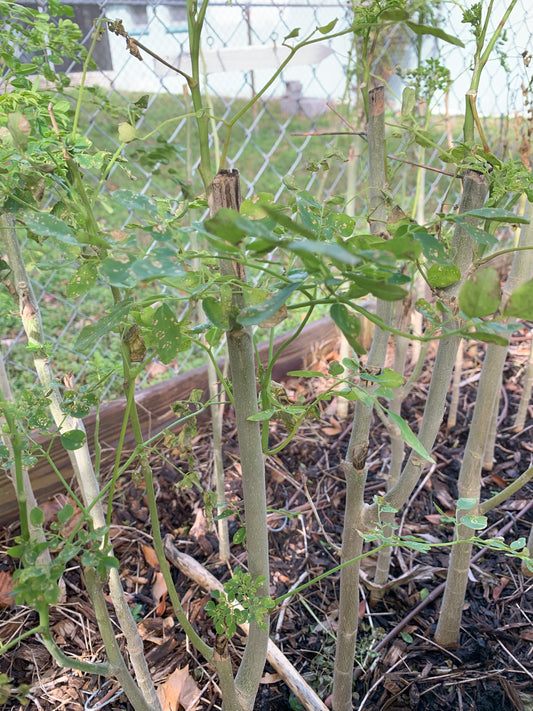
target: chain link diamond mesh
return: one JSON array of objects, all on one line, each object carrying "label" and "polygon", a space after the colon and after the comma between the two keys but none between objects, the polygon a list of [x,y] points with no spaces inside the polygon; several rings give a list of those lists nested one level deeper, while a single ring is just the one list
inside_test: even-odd
[{"label": "chain link diamond mesh", "polygon": [[[297,57],[264,92],[255,106],[235,124],[228,154],[228,166],[240,169],[245,196],[266,191],[283,200],[287,175],[298,185],[323,199],[351,191],[349,205],[363,228],[366,221],[366,161],[364,140],[357,136],[331,134],[362,128],[357,103],[358,90],[356,76],[348,77],[353,48],[350,34],[315,45],[302,57]],[[184,117],[192,108],[183,78],[142,51],[142,62],[127,53],[123,39],[108,34],[96,54],[100,69],[89,74],[81,124],[84,134],[100,149],[114,152],[118,147],[117,120],[127,120],[127,107],[142,94],[148,94],[148,106],[138,125],[141,134],[155,133],[147,144],[152,151],[149,163],[144,149],[132,143],[125,151],[131,178],[125,179],[118,169],[111,172],[105,185],[110,205],[115,187],[132,187],[146,195],[178,198],[185,185],[194,193],[200,193],[192,119]],[[210,144],[216,157],[227,121],[264,87],[279,62],[284,38],[298,26],[301,39],[337,16],[339,29],[351,23],[351,3],[334,0],[322,3],[305,0],[298,2],[210,2],[206,17],[202,62],[205,72],[205,102],[212,115]],[[105,286],[74,302],[66,298],[64,287],[75,266],[67,263],[58,268],[62,255],[51,253],[33,258],[31,243],[25,248],[54,364],[73,370],[79,384],[86,380],[89,367],[104,372],[110,365],[107,340],[88,353],[77,353],[73,344],[82,327],[98,319],[111,304]],[[480,113],[487,118],[488,133],[494,153],[505,157],[518,142],[528,117],[529,79],[527,65],[532,49],[533,5],[527,0],[521,0],[511,17],[504,42],[499,44],[485,71],[478,99]],[[173,65],[185,62],[188,50],[186,5],[180,0],[90,3],[83,0],[73,3],[88,45],[92,39],[89,17],[121,18],[128,33]],[[436,56],[449,70],[452,81],[448,93],[435,96],[431,111],[436,145],[445,146],[460,136],[461,119],[470,73],[472,43],[458,6],[444,3],[438,7],[438,26],[465,41],[466,50],[429,37],[421,44],[421,60]],[[402,85],[394,69],[416,67],[415,37],[401,25],[384,33],[374,64],[375,73],[383,76],[389,89],[391,124],[397,119]],[[23,384],[34,379],[30,357],[15,315],[3,325],[3,352],[17,381]],[[414,216],[415,168],[391,159],[390,190],[395,201]],[[438,208],[451,183],[447,174],[426,171],[422,211],[427,219]],[[388,150],[399,158],[410,158],[446,170],[435,147],[417,152],[404,135],[392,139]],[[167,368],[153,361],[139,379],[140,386],[197,364],[199,355],[192,350],[183,353]],[[120,229],[135,218],[126,210],[115,205],[111,212],[101,209],[98,217],[106,230]],[[120,391],[120,380],[110,377],[106,386],[109,397]],[[70,66],[73,86],[80,81],[79,67]],[[504,9],[504,2],[496,2],[496,22]],[[457,196],[452,192],[447,199],[452,205]],[[113,106],[113,118],[103,107]]]}]

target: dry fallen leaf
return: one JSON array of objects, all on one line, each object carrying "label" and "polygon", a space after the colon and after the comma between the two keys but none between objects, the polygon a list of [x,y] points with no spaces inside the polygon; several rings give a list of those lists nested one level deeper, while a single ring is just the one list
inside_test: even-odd
[{"label": "dry fallen leaf", "polygon": [[531,628],[525,628],[519,633],[519,637],[524,640],[527,641],[533,642],[533,629]]},{"label": "dry fallen leaf", "polygon": [[265,673],[262,678],[261,677],[260,683],[265,685],[279,682],[281,680],[281,676],[277,673]]},{"label": "dry fallen leaf", "polygon": [[7,571],[0,571],[0,608],[6,608],[11,607],[14,603],[14,599],[11,594],[13,592],[12,579],[12,575]]},{"label": "dry fallen leaf", "polygon": [[166,607],[165,600],[168,590],[163,576],[161,572],[156,572],[152,586],[152,597],[157,606],[155,611],[158,616],[163,615]]},{"label": "dry fallen leaf", "polygon": [[190,675],[188,665],[183,668],[175,670],[169,677],[166,682],[159,687],[157,694],[162,707],[162,711],[178,711],[181,707],[185,711],[193,711],[197,705],[198,687]]},{"label": "dry fallen leaf", "polygon": [[149,378],[155,378],[159,376],[167,373],[172,364],[167,365],[154,361],[149,363],[146,367],[148,374]]},{"label": "dry fallen leaf", "polygon": [[189,535],[196,540],[206,555],[210,555],[212,553],[213,549],[212,545],[207,537],[208,526],[203,507],[200,503],[195,503],[193,507],[193,513],[195,516],[194,522],[189,532]]},{"label": "dry fallen leaf", "polygon": [[147,545],[142,545],[142,550],[147,564],[154,569],[159,570],[159,565],[157,557],[155,550],[151,547]]}]

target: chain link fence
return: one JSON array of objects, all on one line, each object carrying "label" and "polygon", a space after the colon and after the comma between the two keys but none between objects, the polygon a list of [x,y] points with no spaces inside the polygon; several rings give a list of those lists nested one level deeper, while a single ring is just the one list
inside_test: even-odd
[{"label": "chain link fence", "polygon": [[[240,169],[244,197],[267,191],[283,201],[288,179],[322,199],[335,195],[344,196],[364,227],[366,220],[366,160],[364,140],[354,135],[334,135],[361,127],[356,106],[359,93],[354,66],[353,38],[350,34],[306,47],[268,87],[254,107],[235,125],[228,155],[229,166]],[[138,125],[141,135],[153,134],[141,147],[132,142],[125,150],[129,172],[127,180],[116,169],[108,176],[99,219],[106,231],[119,230],[139,217],[111,200],[115,188],[133,187],[144,195],[180,199],[184,192],[200,193],[192,120],[186,116],[192,109],[183,78],[142,50],[142,62],[128,53],[123,39],[107,33],[98,45],[94,55],[99,70],[90,72],[80,127],[98,149],[114,152],[119,146],[117,123],[127,119],[128,106],[142,95],[148,95],[147,107]],[[201,61],[204,74],[206,106],[212,114],[211,137],[213,155],[217,155],[225,122],[261,91],[286,55],[282,41],[297,27],[300,39],[337,17],[339,29],[349,26],[352,18],[351,4],[340,0],[321,3],[303,0],[296,2],[209,2]],[[429,115],[439,146],[459,139],[465,92],[469,84],[473,41],[457,4],[435,4],[434,24],[465,41],[465,50],[428,36],[416,47],[416,37],[402,25],[386,30],[375,58],[374,72],[385,80],[388,89],[390,123],[394,123],[401,101],[402,84],[396,69],[406,70],[437,56],[450,73],[449,91],[433,95]],[[76,266],[66,262],[60,269],[61,256],[28,244],[27,257],[44,321],[45,333],[54,363],[73,371],[79,383],[86,381],[91,367],[102,373],[113,366],[108,341],[98,344],[90,355],[77,352],[73,344],[82,327],[100,317],[111,304],[105,287],[75,301],[66,298],[64,287]],[[528,63],[532,50],[533,7],[528,0],[520,0],[510,19],[504,42],[499,43],[486,69],[478,98],[479,112],[486,117],[494,153],[505,154],[518,144],[530,116]],[[90,43],[94,18],[122,19],[127,32],[171,65],[187,69],[188,51],[186,3],[182,0],[111,2],[71,1],[87,47]],[[449,188],[450,178],[444,173],[426,171],[422,208],[414,209],[415,169],[392,158],[390,188],[394,200],[406,211],[430,218]],[[14,316],[3,328],[3,351],[15,379],[25,384],[34,378],[24,336]],[[436,150],[409,145],[404,131],[387,146],[396,158],[413,159],[443,169]],[[198,364],[199,355],[190,349],[168,366],[152,361],[139,381],[140,386]],[[108,397],[120,392],[120,381],[111,376],[106,383]],[[80,80],[80,66],[65,66],[74,87]],[[493,16],[497,22],[505,8],[503,0],[496,1]],[[88,169],[96,185],[101,177]]]}]

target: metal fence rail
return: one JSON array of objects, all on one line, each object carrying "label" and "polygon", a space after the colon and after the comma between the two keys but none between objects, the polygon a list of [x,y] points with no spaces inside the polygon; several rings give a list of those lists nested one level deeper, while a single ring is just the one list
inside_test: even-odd
[{"label": "metal fence rail", "polygon": [[[338,114],[353,124],[359,120],[354,109],[359,89],[347,76],[352,38],[348,35],[317,46],[287,67],[236,127],[227,161],[241,171],[244,196],[267,190],[284,200],[284,179],[289,175],[299,186],[325,198],[335,193],[346,196],[348,172],[352,171],[353,208],[364,226],[366,164],[364,143],[358,138],[325,134],[346,129]],[[200,190],[190,120],[179,118],[168,128],[155,130],[162,119],[183,116],[191,109],[182,78],[144,53],[142,63],[127,53],[123,38],[107,35],[94,54],[100,70],[90,73],[88,99],[83,110],[82,127],[86,136],[98,147],[113,151],[119,146],[116,122],[108,120],[102,106],[110,101],[117,116],[125,114],[128,104],[141,94],[148,94],[148,107],[138,127],[144,134],[156,130],[150,148],[159,149],[148,168],[134,142],[125,152],[136,189],[149,196],[178,197],[185,184],[192,183],[192,192]],[[214,154],[224,129],[223,122],[263,87],[280,59],[284,37],[299,26],[301,38],[337,17],[339,28],[350,24],[351,5],[340,0],[321,3],[311,0],[296,2],[234,2],[211,2],[206,17],[203,55],[206,103],[219,119],[212,122],[211,139]],[[505,41],[488,65],[478,102],[481,114],[502,119],[490,123],[496,150],[513,140],[512,121],[517,134],[520,117],[527,118],[527,68],[523,61],[532,51],[533,5],[527,0],[521,0],[511,18]],[[28,256],[54,362],[67,370],[73,369],[80,383],[87,377],[90,359],[72,346],[82,326],[99,317],[108,303],[105,296],[96,304],[91,294],[74,303],[62,295],[73,265],[58,270],[54,261],[61,257],[42,253],[39,259]],[[171,64],[187,63],[186,5],[182,0],[110,2],[70,1],[89,44],[93,17],[121,18],[128,32]],[[438,5],[439,26],[465,40],[467,47],[462,50],[430,37],[423,42],[423,58],[438,56],[450,71],[452,82],[447,96],[436,95],[432,111],[440,133],[437,138],[441,144],[459,136],[464,93],[468,85],[472,42],[455,4]],[[394,69],[414,67],[413,36],[399,25],[385,35],[376,64],[376,73],[384,73],[389,89],[391,118],[398,109],[402,85]],[[15,380],[26,382],[33,379],[31,362],[15,317],[7,318],[2,338],[3,351]],[[404,180],[405,168],[393,168],[390,190],[406,212],[413,208],[414,184]],[[426,175],[425,214],[430,217],[448,186],[446,175],[435,173]],[[197,364],[193,351],[180,354],[179,361],[166,368],[155,362],[148,367],[139,385]],[[99,216],[106,229],[122,229],[133,217],[127,210],[117,209]],[[106,358],[106,346],[99,346],[93,354],[92,366],[104,371],[111,365]],[[118,169],[107,178],[107,193],[126,185]],[[389,149],[401,157],[410,150],[402,137]],[[426,150],[423,161],[441,166],[436,151]],[[108,395],[117,392],[119,380],[108,380]],[[79,67],[69,66],[73,85],[79,80]],[[496,3],[495,20],[504,9],[504,0]],[[317,164],[329,154],[329,171]],[[172,158],[167,162],[163,154],[166,146]],[[446,108],[450,117],[447,125],[443,117]]]}]

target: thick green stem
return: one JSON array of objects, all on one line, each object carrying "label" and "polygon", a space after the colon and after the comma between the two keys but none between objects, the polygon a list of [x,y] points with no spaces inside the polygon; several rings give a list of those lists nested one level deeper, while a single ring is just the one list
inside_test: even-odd
[{"label": "thick green stem", "polygon": [[383,86],[379,86],[368,92],[369,102],[368,127],[367,131],[368,149],[369,194],[370,215],[368,220],[371,233],[379,235],[386,232],[387,204],[386,199],[388,188],[387,182],[385,124],[385,91]]},{"label": "thick green stem", "polygon": [[[418,436],[419,440],[428,451],[432,449],[443,418],[447,394],[453,371],[459,340],[459,335],[452,335],[440,339],[422,421]],[[461,285],[471,267],[474,247],[474,241],[471,235],[461,226],[457,224],[452,242],[452,252],[455,264],[460,268],[462,276],[460,281],[443,291],[443,296],[450,304],[454,305]],[[398,509],[405,504],[414,489],[427,462],[414,452],[412,452],[403,470],[398,482],[385,496],[386,503]],[[488,182],[486,176],[473,171],[468,171],[464,178],[463,194],[459,211],[462,213],[482,207],[488,192]],[[367,525],[371,525],[378,517],[377,505],[373,504],[368,508],[366,516]],[[446,326],[445,332],[455,332],[457,324],[452,322]]]},{"label": "thick green stem", "polygon": [[192,72],[192,79],[188,80],[191,97],[196,114],[196,119],[198,134],[198,145],[200,156],[199,173],[207,195],[212,178],[211,161],[209,147],[209,117],[203,109],[203,105],[200,82],[201,75],[199,66],[201,35],[207,7],[207,1],[203,1],[199,10],[197,10],[197,2],[193,0],[187,0],[187,6],[190,52]]},{"label": "thick green stem", "polygon": [[489,19],[492,11],[493,0],[490,1],[486,16],[484,26],[476,40],[476,50],[474,56],[474,63],[470,87],[466,95],[465,117],[463,131],[464,141],[468,143],[474,143],[475,115],[475,106],[482,72],[499,38],[510,15],[517,3],[517,0],[511,0],[492,36],[484,50],[483,47],[485,42]]},{"label": "thick green stem", "polygon": [[524,376],[520,401],[513,427],[513,432],[519,432],[524,429],[533,387],[533,331],[531,337],[528,360],[525,371]]},{"label": "thick green stem", "polygon": [[334,669],[334,679],[332,707],[334,711],[352,711],[352,703],[354,659],[357,639],[357,629],[359,618],[359,582],[360,562],[358,558],[361,554],[364,540],[362,534],[364,518],[364,503],[363,496],[366,477],[365,472],[366,447],[353,449],[354,462],[344,462],[343,467],[346,480],[346,500],[350,505],[346,505],[343,532],[341,562],[356,558],[355,562],[341,569],[339,619]]},{"label": "thick green stem", "polygon": [[88,567],[84,572],[85,583],[93,606],[98,626],[111,667],[113,676],[118,680],[128,699],[136,711],[153,711],[159,707],[153,707],[153,702],[146,699],[137,686],[126,666],[116,639],[116,633],[110,619],[103,591],[103,582],[98,578],[94,569]]},{"label": "thick green stem", "polygon": [[447,428],[450,429],[456,425],[460,391],[460,385],[462,376],[463,364],[463,354],[464,346],[461,340],[458,346],[454,368],[450,406],[449,406],[447,422]]},{"label": "thick green stem", "polygon": [[[494,344],[489,344],[484,362],[468,439],[463,458],[458,484],[458,497],[479,500],[481,483],[481,466],[496,395],[494,384],[500,378],[507,352],[506,347]],[[450,555],[449,568],[444,595],[435,636],[436,643],[447,647],[457,645],[459,636],[462,612],[466,590],[472,545],[466,541],[471,535],[471,529],[460,523],[456,531],[456,539],[461,542],[453,547]],[[478,507],[474,507],[467,513],[478,514]]]},{"label": "thick green stem", "polygon": [[57,645],[54,640],[50,631],[50,624],[48,606],[44,605],[38,609],[40,626],[40,632],[43,643],[52,656],[59,665],[66,668],[75,669],[85,673],[106,676],[113,676],[116,670],[110,664],[105,662],[99,663],[84,662],[65,654]]},{"label": "thick green stem", "polygon": [[[366,477],[365,464],[373,408],[358,400],[355,406],[354,423],[343,468],[346,476],[346,504],[341,557],[343,561],[353,559],[360,555],[363,543],[364,501],[363,496]],[[339,619],[338,635],[334,669],[333,698],[333,711],[351,711],[354,662],[359,614],[358,580],[360,567],[358,562],[342,569],[340,582]],[[370,230],[373,234],[381,234],[385,232],[387,210],[385,201],[386,179],[386,153],[384,111],[384,87],[378,87],[369,92],[369,119],[368,123]],[[388,331],[377,327],[365,367],[370,370],[383,368],[385,360],[389,335]],[[385,324],[390,324],[392,313],[391,302],[378,300],[375,311]]]},{"label": "thick green stem", "polygon": [[[499,395],[502,375],[507,353],[507,347],[491,343],[488,347],[482,369],[475,406],[458,481],[459,497],[479,500],[481,488],[481,473],[483,456],[487,446],[495,405]],[[459,637],[463,604],[466,590],[472,545],[466,542],[461,542],[454,546],[450,555],[449,571],[435,638],[438,643],[444,646],[453,646],[457,644]],[[532,256],[530,252],[517,252],[514,257],[510,273],[503,290],[500,310],[503,311],[513,291],[530,278],[532,263]],[[533,227],[530,223],[521,232],[519,246],[531,246],[533,242]],[[471,530],[461,524],[457,526],[456,536],[457,540],[467,539]],[[477,514],[479,506],[473,509],[471,513]]]},{"label": "thick green stem", "polygon": [[529,467],[526,471],[501,491],[494,495],[490,498],[481,503],[479,507],[480,513],[485,514],[501,504],[518,491],[533,478],[533,467]]},{"label": "thick green stem", "polygon": [[[388,429],[391,440],[391,458],[386,489],[391,489],[399,479],[403,462],[405,446],[399,427],[394,422],[388,422]],[[377,603],[383,596],[384,586],[388,579],[392,552],[392,548],[388,547],[378,553],[374,583],[380,587],[371,589],[371,603]],[[394,340],[395,347],[394,370],[398,374],[403,375],[406,363],[409,340],[398,336]],[[404,389],[401,387],[396,389],[391,403],[390,410],[393,414],[401,415],[402,404],[404,397]],[[395,319],[401,329],[403,327],[402,321],[407,321],[410,315],[403,302],[397,302],[396,307]],[[382,523],[394,523],[394,513],[388,512],[381,512]],[[390,526],[386,526],[383,531],[385,537],[389,537],[393,534],[393,530]]]},{"label": "thick green stem", "polygon": [[[258,589],[258,595],[266,597],[269,593],[269,575],[268,534],[266,512],[265,467],[259,422],[248,419],[258,413],[257,382],[255,368],[255,352],[251,328],[243,328],[232,316],[230,328],[226,333],[239,447],[241,462],[248,568],[253,580],[262,575],[264,582]],[[243,657],[236,678],[236,682],[239,699],[244,709],[252,709],[266,659],[268,640],[268,625],[260,626],[255,622],[250,625],[250,630]],[[221,208],[229,208],[238,211],[240,207],[240,188],[238,172],[221,170],[213,181],[211,195],[211,215],[215,214]],[[244,298],[240,284],[245,284],[246,276],[243,265],[221,259],[220,265],[221,275],[233,277],[232,311],[235,316],[244,306]]]}]

